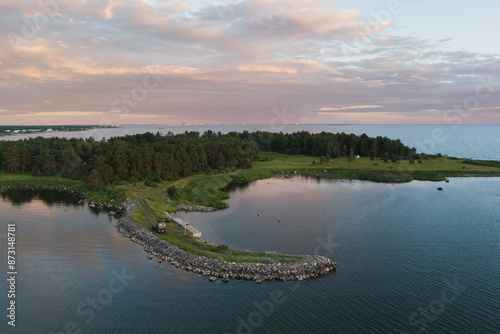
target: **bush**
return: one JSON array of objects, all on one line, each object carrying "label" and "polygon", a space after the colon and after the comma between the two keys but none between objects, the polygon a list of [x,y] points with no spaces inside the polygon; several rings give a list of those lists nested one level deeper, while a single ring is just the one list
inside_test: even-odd
[{"label": "bush", "polygon": [[172,185],[167,188],[167,194],[170,199],[177,199],[178,197],[178,191],[176,187]]},{"label": "bush", "polygon": [[175,176],[169,171],[162,171],[161,174],[161,178],[166,181],[170,181],[175,179],[177,177]]},{"label": "bush", "polygon": [[155,183],[149,178],[148,177],[144,183],[147,187],[154,187],[152,188],[158,187],[158,184]]},{"label": "bush", "polygon": [[221,245],[219,245],[213,248],[212,249],[213,252],[218,252],[226,250],[230,249],[229,248],[229,247],[223,244]]}]

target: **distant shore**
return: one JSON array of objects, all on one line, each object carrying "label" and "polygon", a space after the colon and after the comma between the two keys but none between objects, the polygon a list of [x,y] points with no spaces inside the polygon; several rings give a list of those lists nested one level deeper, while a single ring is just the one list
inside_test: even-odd
[{"label": "distant shore", "polygon": [[5,136],[29,134],[39,134],[59,132],[69,132],[84,131],[96,129],[114,128],[117,126],[91,125],[28,125],[0,125],[0,137]]}]

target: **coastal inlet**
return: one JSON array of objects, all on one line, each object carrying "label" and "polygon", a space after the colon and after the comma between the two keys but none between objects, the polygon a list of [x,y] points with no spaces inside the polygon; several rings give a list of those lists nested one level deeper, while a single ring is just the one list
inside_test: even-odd
[{"label": "coastal inlet", "polygon": [[295,262],[283,263],[269,263],[229,262],[192,254],[158,237],[151,232],[139,226],[131,219],[131,214],[138,208],[136,203],[129,201],[125,205],[125,211],[115,226],[120,233],[132,241],[141,245],[145,251],[158,258],[159,262],[166,261],[178,268],[200,274],[204,276],[210,276],[210,280],[214,281],[219,278],[226,282],[230,279],[236,279],[253,280],[259,283],[266,280],[293,281],[300,281],[313,278],[330,273],[336,270],[337,264],[326,257],[308,255]]}]

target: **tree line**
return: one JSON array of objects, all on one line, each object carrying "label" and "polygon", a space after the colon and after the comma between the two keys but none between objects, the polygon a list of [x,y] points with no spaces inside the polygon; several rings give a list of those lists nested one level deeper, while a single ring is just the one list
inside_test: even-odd
[{"label": "tree line", "polygon": [[227,134],[215,133],[209,130],[200,135],[198,131],[174,135],[170,131],[167,135],[147,133],[100,140],[71,138],[32,138],[15,141],[0,141],[0,169],[11,173],[30,172],[34,175],[47,176],[56,175],[87,180],[90,188],[100,188],[121,180],[130,181],[146,181],[150,183],[172,180],[199,172],[214,173],[228,172],[237,168],[250,168],[259,151],[274,152],[288,154],[302,154],[312,156],[324,156],[332,159],[354,154],[366,157],[382,157],[386,154],[392,157],[407,158],[412,155],[412,150],[399,141],[383,137],[371,138],[365,135],[323,133],[313,134],[303,131],[290,134],[263,132],[259,131],[251,133],[247,131],[240,133],[232,132]]},{"label": "tree line", "polygon": [[328,159],[332,158],[347,157],[351,154],[358,155],[361,157],[382,158],[386,152],[391,160],[407,159],[416,154],[416,150],[403,144],[399,139],[395,140],[380,136],[373,138],[363,134],[359,136],[354,134],[321,132],[317,134],[312,134],[306,131],[304,131],[288,134],[281,133],[259,132],[249,133],[244,131],[240,136],[245,139],[255,142],[260,150],[288,154],[292,155],[301,154],[316,157],[324,156]]}]

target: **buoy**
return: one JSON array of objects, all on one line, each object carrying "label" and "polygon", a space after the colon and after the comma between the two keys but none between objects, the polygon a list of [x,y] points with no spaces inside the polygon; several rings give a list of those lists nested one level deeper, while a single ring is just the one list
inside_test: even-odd
[{"label": "buoy", "polygon": [[260,213],[257,213],[257,216],[260,216]]},{"label": "buoy", "polygon": [[280,219],[278,219],[278,222],[280,222]]}]

